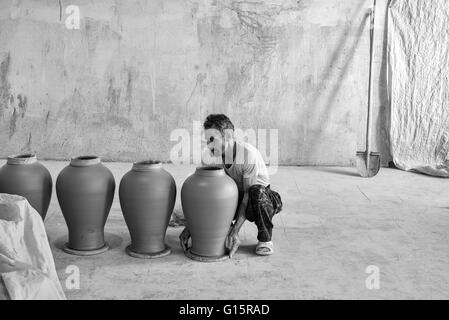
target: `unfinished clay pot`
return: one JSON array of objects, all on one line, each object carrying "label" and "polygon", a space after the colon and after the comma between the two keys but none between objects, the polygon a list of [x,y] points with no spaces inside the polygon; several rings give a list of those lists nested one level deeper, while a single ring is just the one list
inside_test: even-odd
[{"label": "unfinished clay pot", "polygon": [[131,244],[127,248],[127,253],[132,256],[142,258],[154,258],[164,256],[170,253],[170,248],[164,243],[167,227],[175,204],[176,192],[176,185],[174,179],[168,172],[164,170],[161,162],[155,161],[134,162],[132,169],[124,175],[120,183],[119,192],[120,202],[123,214],[131,236]]},{"label": "unfinished clay pot", "polygon": [[0,168],[0,193],[4,193],[20,195],[26,198],[30,204],[41,216],[44,220],[47,213],[52,193],[52,179],[50,173],[43,165],[38,162],[35,154],[24,154],[20,155],[9,156],[5,165]]},{"label": "unfinished clay pot", "polygon": [[193,175],[187,178],[182,187],[181,194],[182,207],[185,215],[191,236],[192,241],[192,245],[188,253],[189,258],[200,258],[196,260],[206,261],[200,257],[212,258],[213,259],[223,257],[225,253],[225,240],[227,235],[237,208],[238,198],[238,190],[234,181],[224,173],[223,168],[215,167],[198,167]]},{"label": "unfinished clay pot", "polygon": [[100,253],[106,251],[108,247],[104,240],[104,227],[113,201],[115,186],[114,178],[110,170],[103,165],[99,157],[93,156],[83,156],[81,157],[72,158],[70,165],[64,168],[58,176],[56,183],[56,191],[59,203],[65,220],[68,227],[69,240],[64,249],[68,253],[80,255],[88,255]]}]

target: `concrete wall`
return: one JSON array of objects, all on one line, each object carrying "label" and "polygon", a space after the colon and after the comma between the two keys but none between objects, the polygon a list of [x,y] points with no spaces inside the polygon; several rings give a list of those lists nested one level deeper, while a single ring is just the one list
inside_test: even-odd
[{"label": "concrete wall", "polygon": [[[192,130],[192,121],[201,121],[209,113],[225,112],[242,129],[252,128],[279,129],[279,155],[281,164],[320,165],[353,165],[355,150],[364,149],[365,116],[367,96],[369,44],[369,22],[365,14],[373,2],[362,0],[340,0],[258,1],[256,6],[254,1],[182,0],[1,0],[0,6],[0,158],[17,152],[36,151],[41,159],[63,159],[82,154],[98,154],[107,159],[129,161],[150,157],[167,160],[175,142],[170,141],[170,132],[178,127]],[[387,127],[388,113],[385,69],[385,0],[379,1],[376,20],[375,97],[375,141],[385,161],[389,160]],[[65,8],[71,4],[79,6],[81,11],[81,29],[69,31],[65,26]]]}]

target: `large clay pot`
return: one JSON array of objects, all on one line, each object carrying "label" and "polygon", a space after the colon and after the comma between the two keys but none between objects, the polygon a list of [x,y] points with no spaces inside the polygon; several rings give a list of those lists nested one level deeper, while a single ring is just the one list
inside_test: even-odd
[{"label": "large clay pot", "polygon": [[119,194],[122,211],[131,236],[131,244],[127,248],[127,253],[133,257],[144,258],[153,258],[165,256],[170,253],[170,248],[164,243],[167,227],[174,207],[176,196],[176,185],[174,179],[168,172],[164,170],[161,162],[155,161],[145,161],[134,163],[131,170],[123,176],[119,188]]},{"label": "large clay pot", "polygon": [[[222,168],[216,167],[198,167],[193,175],[187,178],[182,187],[181,194],[182,208],[187,221],[192,241],[192,245],[187,253],[190,258],[206,262],[208,257],[214,259],[223,257],[225,253],[225,240],[227,235],[237,208],[238,198],[238,190],[236,185],[232,178],[228,177]],[[207,259],[201,259],[202,256]]]},{"label": "large clay pot", "polygon": [[104,240],[104,228],[113,200],[115,188],[115,182],[111,171],[102,164],[100,158],[95,156],[83,156],[81,157],[72,158],[70,165],[64,168],[58,176],[56,183],[56,190],[59,203],[65,220],[68,227],[69,239],[64,249],[68,253],[80,255],[90,255],[100,253],[108,250],[108,246]]},{"label": "large clay pot", "polygon": [[33,208],[41,215],[44,220],[49,206],[52,192],[52,179],[50,173],[43,165],[38,162],[35,154],[22,154],[24,155],[9,156],[5,165],[0,168],[0,193],[16,194],[25,197]]}]

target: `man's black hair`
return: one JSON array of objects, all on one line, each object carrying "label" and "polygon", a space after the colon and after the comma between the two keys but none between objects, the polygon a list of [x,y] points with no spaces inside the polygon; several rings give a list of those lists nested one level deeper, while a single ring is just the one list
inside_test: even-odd
[{"label": "man's black hair", "polygon": [[234,130],[234,126],[230,119],[225,115],[223,114],[211,114],[209,115],[208,115],[203,125],[206,130],[212,128],[218,130],[223,134],[224,134],[225,130],[228,129]]}]

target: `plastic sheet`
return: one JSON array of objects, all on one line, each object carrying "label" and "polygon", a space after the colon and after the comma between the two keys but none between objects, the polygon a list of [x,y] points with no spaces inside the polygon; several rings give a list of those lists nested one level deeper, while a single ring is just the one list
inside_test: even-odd
[{"label": "plastic sheet", "polygon": [[48,241],[43,221],[37,211],[30,205],[26,199],[20,196],[0,193],[0,272],[3,279],[3,283],[10,298],[14,300],[49,299],[66,299],[57,275],[51,250]]}]

